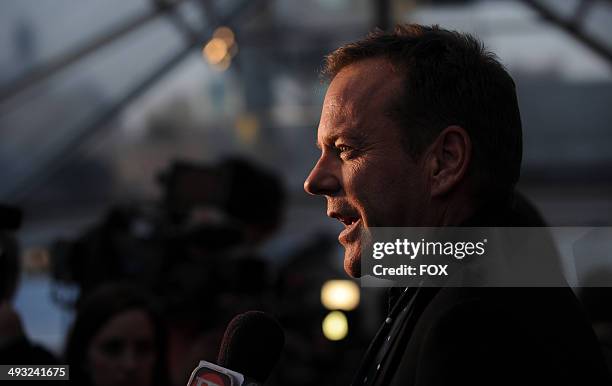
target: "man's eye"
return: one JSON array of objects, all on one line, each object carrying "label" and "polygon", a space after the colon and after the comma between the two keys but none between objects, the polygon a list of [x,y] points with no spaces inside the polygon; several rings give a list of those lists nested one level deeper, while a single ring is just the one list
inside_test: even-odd
[{"label": "man's eye", "polygon": [[342,153],[347,152],[351,150],[350,147],[343,145],[338,145],[336,147],[340,153]]}]

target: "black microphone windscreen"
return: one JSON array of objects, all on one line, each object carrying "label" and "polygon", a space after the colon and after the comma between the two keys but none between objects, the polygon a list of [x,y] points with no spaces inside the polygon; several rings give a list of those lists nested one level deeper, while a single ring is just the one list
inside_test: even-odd
[{"label": "black microphone windscreen", "polygon": [[217,363],[221,366],[237,371],[261,383],[265,382],[279,358],[284,344],[284,333],[278,321],[266,313],[258,311],[249,311],[233,318],[226,328],[219,352]]}]

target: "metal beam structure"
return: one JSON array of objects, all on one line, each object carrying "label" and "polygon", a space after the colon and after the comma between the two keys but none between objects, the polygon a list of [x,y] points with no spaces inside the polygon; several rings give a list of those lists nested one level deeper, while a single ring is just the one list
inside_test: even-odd
[{"label": "metal beam structure", "polygon": [[573,19],[565,19],[561,17],[548,7],[544,5],[539,1],[535,0],[521,0],[527,5],[536,11],[543,18],[560,28],[585,45],[601,58],[605,60],[608,65],[612,67],[612,49],[603,43],[593,38],[586,33],[583,27],[584,20],[586,16],[588,9],[592,2],[589,0],[584,0],[577,6]]},{"label": "metal beam structure", "polygon": [[391,7],[391,3],[390,0],[373,0],[372,2],[374,10],[374,27],[378,28],[385,31],[392,27]]},{"label": "metal beam structure", "polygon": [[[122,97],[103,110],[85,124],[79,134],[70,140],[65,142],[50,160],[43,167],[27,176],[8,191],[6,198],[17,204],[24,200],[36,187],[44,184],[47,180],[61,169],[63,165],[73,157],[75,149],[82,143],[91,137],[108,123],[130,103],[149,89],[165,75],[179,64],[196,48],[204,42],[207,36],[201,36],[191,35],[192,39],[180,52],[165,61],[148,75],[145,79],[131,89]],[[228,14],[216,21],[216,25],[228,25],[244,12],[262,1],[244,0]],[[212,32],[212,26],[202,33]]]},{"label": "metal beam structure", "polygon": [[59,72],[74,63],[136,30],[154,20],[171,9],[165,8],[157,8],[149,12],[134,17],[107,33],[94,39],[59,57],[35,68],[23,76],[11,82],[0,90],[0,104],[14,97],[26,89],[36,84],[41,82]]}]

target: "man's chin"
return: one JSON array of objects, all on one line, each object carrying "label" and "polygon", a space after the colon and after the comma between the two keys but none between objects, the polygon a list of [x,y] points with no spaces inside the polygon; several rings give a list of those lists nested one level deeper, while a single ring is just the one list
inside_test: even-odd
[{"label": "man's chin", "polygon": [[[362,276],[361,271],[361,258],[362,246],[364,242],[364,230],[360,230],[359,237],[353,240],[339,240],[344,248],[344,270],[350,277],[355,278],[359,278]],[[365,238],[368,243],[369,238]]]},{"label": "man's chin", "polygon": [[344,262],[344,270],[350,277],[355,278],[361,278],[361,257],[359,254],[355,255],[350,255],[347,253],[345,253]]}]

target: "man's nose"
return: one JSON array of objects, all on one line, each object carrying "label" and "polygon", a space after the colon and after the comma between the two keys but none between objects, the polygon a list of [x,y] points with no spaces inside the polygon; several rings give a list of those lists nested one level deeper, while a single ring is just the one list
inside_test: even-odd
[{"label": "man's nose", "polygon": [[311,195],[335,195],[341,188],[340,180],[336,170],[330,162],[321,157],[307,178],[304,183],[304,190]]}]

